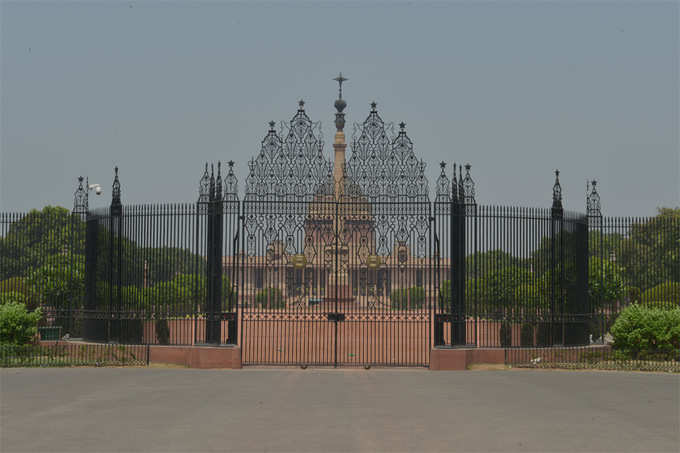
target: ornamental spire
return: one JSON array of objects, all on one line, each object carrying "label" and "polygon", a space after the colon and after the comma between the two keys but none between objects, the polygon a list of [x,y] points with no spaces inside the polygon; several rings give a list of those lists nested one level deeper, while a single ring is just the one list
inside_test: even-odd
[{"label": "ornamental spire", "polygon": [[552,200],[553,198],[552,210],[553,214],[561,214],[563,210],[562,199],[562,190],[561,185],[559,180],[559,176],[560,172],[556,168],[555,173],[555,180],[553,188],[553,195]]},{"label": "ornamental spire", "polygon": [[342,83],[348,80],[347,78],[343,77],[342,73],[340,72],[338,77],[334,78],[333,80],[337,81],[339,86],[339,96],[334,105],[337,111],[335,115],[336,115],[335,123],[337,132],[342,132],[344,128],[345,122],[343,110],[346,108],[347,104],[342,98]]}]

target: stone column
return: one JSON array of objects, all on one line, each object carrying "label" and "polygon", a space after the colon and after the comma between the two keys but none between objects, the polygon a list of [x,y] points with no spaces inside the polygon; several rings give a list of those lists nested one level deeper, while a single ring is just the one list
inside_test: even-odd
[{"label": "stone column", "polygon": [[333,146],[334,150],[334,165],[333,176],[335,184],[335,195],[337,200],[344,190],[343,183],[343,170],[345,163],[345,151],[347,146],[345,140],[345,133],[341,130],[336,132]]}]

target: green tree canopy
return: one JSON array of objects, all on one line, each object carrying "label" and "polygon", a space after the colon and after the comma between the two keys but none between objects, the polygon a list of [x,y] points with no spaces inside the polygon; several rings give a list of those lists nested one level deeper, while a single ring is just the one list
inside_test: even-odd
[{"label": "green tree canopy", "polygon": [[0,238],[0,281],[13,277],[26,277],[32,272],[43,264],[47,258],[55,255],[84,254],[84,223],[76,216],[72,216],[68,210],[62,207],[47,206],[41,210],[32,210],[24,217],[10,225],[4,237]]}]

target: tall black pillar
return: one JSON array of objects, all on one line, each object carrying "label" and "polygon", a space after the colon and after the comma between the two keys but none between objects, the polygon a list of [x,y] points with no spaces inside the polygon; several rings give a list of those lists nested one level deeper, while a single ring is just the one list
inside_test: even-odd
[{"label": "tall black pillar", "polygon": [[563,343],[563,330],[561,326],[564,316],[558,318],[557,314],[558,310],[563,315],[562,286],[563,276],[559,275],[564,271],[563,260],[563,217],[562,194],[561,186],[559,180],[559,170],[555,170],[555,182],[553,188],[553,200],[551,212],[551,228],[550,267],[551,271],[550,286],[550,344]]}]

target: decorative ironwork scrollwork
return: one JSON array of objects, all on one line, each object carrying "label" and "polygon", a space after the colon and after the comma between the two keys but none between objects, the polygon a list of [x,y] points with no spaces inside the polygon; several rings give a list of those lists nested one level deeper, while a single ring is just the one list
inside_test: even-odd
[{"label": "decorative ironwork scrollwork", "polygon": [[446,174],[446,164],[443,160],[440,164],[441,171],[436,184],[436,195],[435,202],[450,202],[450,181]]},{"label": "decorative ironwork scrollwork", "polygon": [[238,180],[233,170],[234,165],[234,161],[230,160],[228,163],[228,171],[225,177],[224,192],[225,200],[232,201],[238,200]]},{"label": "decorative ironwork scrollwork", "polygon": [[208,163],[205,163],[205,168],[204,173],[200,180],[199,185],[199,195],[198,202],[203,203],[208,202],[210,197],[210,177],[208,171]]},{"label": "decorative ironwork scrollwork", "polygon": [[393,138],[388,134],[385,124],[377,111],[377,104],[373,102],[368,116],[362,125],[355,125],[355,135],[352,140],[352,154],[345,167],[348,181],[344,184],[354,195],[358,193],[372,201],[429,201],[428,182],[425,173],[425,162],[417,159],[413,150],[413,144],[406,132],[404,122],[400,123],[400,130],[397,136]]},{"label": "decorative ironwork scrollwork", "polygon": [[587,184],[587,195],[586,199],[587,209],[587,216],[589,223],[591,227],[597,227],[601,226],[602,218],[600,196],[596,189],[597,181],[593,180],[591,183],[590,180]]},{"label": "decorative ironwork scrollwork", "polygon": [[83,187],[83,182],[84,178],[81,176],[79,176],[78,181],[78,187],[74,193],[74,197],[73,214],[87,214],[89,209],[88,202],[89,183],[89,179],[85,182],[85,187]]},{"label": "decorative ironwork scrollwork", "polygon": [[119,216],[122,214],[121,191],[121,187],[118,174],[118,168],[116,165],[114,180],[112,184],[112,192],[111,211],[111,215],[115,216]]},{"label": "decorative ironwork scrollwork", "polygon": [[465,176],[463,180],[463,187],[464,201],[466,205],[471,205],[476,204],[475,197],[475,184],[470,174],[471,165],[469,163],[465,165],[466,172]]},{"label": "decorative ironwork scrollwork", "polygon": [[[278,233],[282,231],[284,243],[283,250],[288,256],[301,253],[304,244],[299,244],[298,231],[304,228],[309,209],[315,210],[311,203],[333,194],[332,165],[323,155],[323,141],[320,123],[311,121],[304,109],[304,101],[300,101],[298,111],[287,124],[282,124],[281,133],[285,138],[284,140],[275,129],[276,122],[270,121],[268,132],[262,141],[260,152],[249,164],[249,173],[246,179],[246,201],[291,202],[279,205],[276,214],[264,204],[254,203],[247,204],[245,212],[246,248],[248,255],[254,255],[256,248],[256,231],[262,231],[268,244],[278,239]],[[227,191],[231,189],[229,173],[226,180]]]},{"label": "decorative ironwork scrollwork", "polygon": [[304,101],[300,101],[298,110],[289,123],[282,128],[282,133],[285,132],[286,138],[282,140],[277,132],[273,121],[269,123],[270,128],[263,140],[260,152],[249,164],[249,174],[246,180],[246,199],[262,199],[266,197],[285,198],[296,200],[310,201],[313,197],[326,191],[328,184],[326,180],[332,168],[330,161],[323,156],[323,141],[320,123],[311,121],[304,109]]}]

